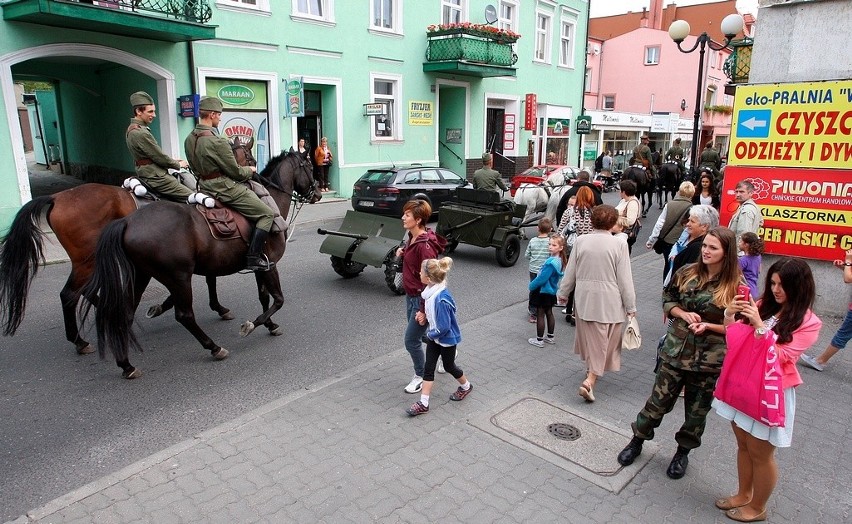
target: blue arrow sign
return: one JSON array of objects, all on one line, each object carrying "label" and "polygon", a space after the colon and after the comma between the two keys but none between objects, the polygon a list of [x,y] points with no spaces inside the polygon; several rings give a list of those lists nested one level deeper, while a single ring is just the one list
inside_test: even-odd
[{"label": "blue arrow sign", "polygon": [[743,138],[768,138],[770,133],[771,109],[762,109],[760,110],[739,110],[737,117],[737,123],[736,136]]}]

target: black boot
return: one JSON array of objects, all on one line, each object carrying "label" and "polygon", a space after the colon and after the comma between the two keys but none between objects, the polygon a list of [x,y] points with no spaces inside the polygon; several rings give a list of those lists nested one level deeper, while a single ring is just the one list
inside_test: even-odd
[{"label": "black boot", "polygon": [[628,444],[619,454],[617,458],[618,462],[623,466],[630,466],[641,453],[644,440],[634,436]]},{"label": "black boot", "polygon": [[246,262],[246,269],[257,272],[262,272],[269,271],[273,266],[263,252],[264,247],[268,236],[268,232],[255,227],[248,252]]},{"label": "black boot", "polygon": [[669,477],[673,479],[679,479],[684,476],[688,465],[688,454],[690,450],[679,446],[666,472]]}]

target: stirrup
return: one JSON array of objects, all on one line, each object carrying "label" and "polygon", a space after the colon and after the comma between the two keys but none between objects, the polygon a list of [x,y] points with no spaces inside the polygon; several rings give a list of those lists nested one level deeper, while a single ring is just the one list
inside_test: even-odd
[{"label": "stirrup", "polygon": [[257,272],[264,272],[269,271],[274,267],[274,263],[270,262],[264,253],[257,255],[247,256],[246,269],[250,271]]}]

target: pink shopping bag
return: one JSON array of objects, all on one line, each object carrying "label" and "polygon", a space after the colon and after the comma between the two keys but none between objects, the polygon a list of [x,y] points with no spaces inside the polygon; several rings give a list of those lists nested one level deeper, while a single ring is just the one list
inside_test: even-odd
[{"label": "pink shopping bag", "polygon": [[762,337],[754,337],[754,328],[745,324],[737,323],[728,326],[726,336],[728,348],[714,393],[715,397],[759,422],[770,427],[784,427],[785,415],[784,395],[782,387],[780,361],[775,347],[776,335],[770,330]]}]

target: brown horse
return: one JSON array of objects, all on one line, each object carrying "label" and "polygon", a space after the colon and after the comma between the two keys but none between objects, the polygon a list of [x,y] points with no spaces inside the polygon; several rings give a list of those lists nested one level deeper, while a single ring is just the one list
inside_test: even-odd
[{"label": "brown horse", "polygon": [[[95,271],[83,290],[85,296],[98,296],[95,323],[101,357],[110,346],[124,378],[137,378],[141,373],[128,362],[128,349],[139,345],[132,328],[133,319],[143,292],[152,277],[163,284],[174,298],[175,318],[218,360],[226,358],[229,352],[217,344],[197,325],[192,307],[191,275],[220,276],[232,274],[245,268],[247,243],[237,240],[217,240],[212,237],[206,220],[193,207],[162,201],[147,206],[134,213],[107,226],[97,243]],[[287,217],[292,202],[316,202],[322,197],[312,176],[311,163],[291,150],[272,159],[257,178],[267,189],[278,205],[282,215]],[[258,325],[263,325],[274,335],[282,334],[279,327],[270,318],[284,303],[277,266],[268,271],[255,273],[263,313],[253,321],[246,321],[241,327],[241,335],[246,336]],[[270,261],[277,262],[283,255],[286,244],[286,233],[271,234],[265,248]],[[90,305],[83,305],[87,313]]]},{"label": "brown horse", "polygon": [[[39,268],[44,262],[44,234],[40,227],[41,217],[45,216],[48,224],[67,253],[71,263],[71,272],[60,294],[67,341],[73,343],[79,355],[91,353],[95,350],[79,333],[76,312],[81,289],[91,276],[94,266],[93,256],[99,234],[109,222],[129,215],[138,209],[134,199],[124,188],[106,185],[89,183],[48,196],[36,197],[21,208],[14,219],[0,251],[0,315],[3,325],[3,335],[14,335],[23,320],[29,288]],[[224,319],[232,319],[233,315],[218,302],[214,277],[207,279],[210,292],[210,307]],[[170,296],[158,309],[166,310],[171,307],[172,301]]]},{"label": "brown horse", "polygon": [[254,138],[246,138],[245,141],[238,136],[234,136],[229,139],[229,141],[232,151],[237,161],[238,165],[243,166],[257,166],[257,161],[253,155],[252,150],[254,143]]}]

